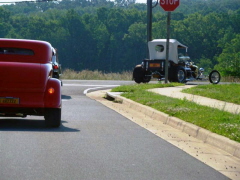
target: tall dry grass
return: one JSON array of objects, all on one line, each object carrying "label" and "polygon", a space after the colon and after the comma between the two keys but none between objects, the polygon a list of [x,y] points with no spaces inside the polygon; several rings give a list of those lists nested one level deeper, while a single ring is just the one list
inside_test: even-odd
[{"label": "tall dry grass", "polygon": [[83,70],[78,72],[71,69],[65,69],[62,74],[61,78],[64,79],[71,79],[88,80],[132,80],[132,72],[128,71],[126,71],[119,73],[105,73],[101,71],[96,70],[92,71],[88,70]]},{"label": "tall dry grass", "polygon": [[226,77],[222,77],[221,81],[223,82],[227,82],[238,83],[240,82],[240,78],[238,77],[228,76]]},{"label": "tall dry grass", "polygon": [[[132,80],[132,72],[130,71],[124,71],[120,73],[105,73],[101,71],[96,70],[92,71],[89,70],[75,71],[71,69],[65,69],[63,72],[61,79],[70,79],[89,80]],[[240,78],[239,77],[235,77],[230,76],[226,77],[222,77],[221,79],[221,82],[240,82]],[[152,80],[154,80],[153,78]]]}]

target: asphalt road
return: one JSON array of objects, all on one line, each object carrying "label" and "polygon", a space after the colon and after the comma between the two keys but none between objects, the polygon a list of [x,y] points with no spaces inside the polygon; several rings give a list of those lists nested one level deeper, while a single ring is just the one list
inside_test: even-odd
[{"label": "asphalt road", "polygon": [[123,81],[63,81],[62,96],[63,101],[62,114],[62,124],[60,128],[45,128],[43,117],[28,116],[27,118],[0,118],[0,180],[80,180],[181,180],[218,180],[229,179],[218,172],[158,137],[112,110],[93,100],[83,94],[101,88],[109,88],[116,85],[134,83]]}]

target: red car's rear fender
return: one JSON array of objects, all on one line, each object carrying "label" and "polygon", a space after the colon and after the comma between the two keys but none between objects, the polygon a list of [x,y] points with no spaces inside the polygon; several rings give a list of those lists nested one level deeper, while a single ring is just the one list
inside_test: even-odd
[{"label": "red car's rear fender", "polygon": [[57,79],[52,78],[48,78],[50,79],[48,80],[45,92],[44,99],[44,104],[45,108],[61,108],[61,81]]}]

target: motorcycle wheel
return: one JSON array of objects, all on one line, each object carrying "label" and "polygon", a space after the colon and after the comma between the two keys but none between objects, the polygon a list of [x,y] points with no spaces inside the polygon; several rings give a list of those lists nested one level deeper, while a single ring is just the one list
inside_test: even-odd
[{"label": "motorcycle wheel", "polygon": [[211,71],[211,73],[209,75],[209,81],[213,84],[218,84],[219,83],[221,79],[221,75],[220,74],[217,70],[215,70]]}]

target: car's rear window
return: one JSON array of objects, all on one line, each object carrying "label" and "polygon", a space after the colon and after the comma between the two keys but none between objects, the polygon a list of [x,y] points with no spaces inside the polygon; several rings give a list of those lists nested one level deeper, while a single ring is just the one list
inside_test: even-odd
[{"label": "car's rear window", "polygon": [[9,48],[5,47],[7,48],[1,47],[0,48],[0,54],[4,54],[15,55],[34,55],[34,51],[29,49],[19,48],[14,48],[10,47],[12,48]]}]

